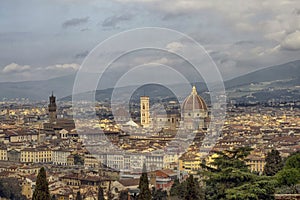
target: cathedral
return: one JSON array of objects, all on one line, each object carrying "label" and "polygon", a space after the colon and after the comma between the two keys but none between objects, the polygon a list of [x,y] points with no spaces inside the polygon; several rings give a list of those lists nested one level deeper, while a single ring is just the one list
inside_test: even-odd
[{"label": "cathedral", "polygon": [[185,99],[182,105],[182,115],[183,127],[186,129],[191,129],[195,130],[202,129],[206,129],[209,117],[208,114],[208,109],[206,104],[203,98],[199,95],[198,94],[195,86],[193,86],[191,94]]},{"label": "cathedral", "polygon": [[181,106],[181,114],[175,110],[167,112],[163,114],[155,113],[150,114],[149,109],[149,97],[142,96],[140,99],[140,123],[142,127],[158,127],[166,129],[175,130],[181,127],[188,130],[194,130],[207,129],[209,120],[209,114],[207,105],[202,97],[198,94],[195,86],[193,86],[192,91],[190,95],[186,97]]}]

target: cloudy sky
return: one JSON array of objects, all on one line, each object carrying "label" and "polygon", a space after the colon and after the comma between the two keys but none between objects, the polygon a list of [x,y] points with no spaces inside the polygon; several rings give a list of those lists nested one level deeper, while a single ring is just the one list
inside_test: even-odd
[{"label": "cloudy sky", "polygon": [[76,73],[86,55],[100,42],[117,33],[134,28],[149,27],[163,27],[173,29],[184,33],[192,37],[204,47],[216,63],[225,80],[260,68],[300,59],[300,0],[253,0],[249,1],[233,0],[129,0],[2,0],[0,6],[0,82],[11,81],[38,80]]}]

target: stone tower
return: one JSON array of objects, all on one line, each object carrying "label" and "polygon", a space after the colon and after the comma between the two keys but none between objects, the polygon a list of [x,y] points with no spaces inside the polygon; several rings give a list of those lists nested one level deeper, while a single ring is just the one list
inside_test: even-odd
[{"label": "stone tower", "polygon": [[52,123],[56,122],[57,117],[57,113],[56,98],[53,94],[53,91],[52,94],[49,98],[50,103],[49,103],[48,107],[49,115],[49,122]]},{"label": "stone tower", "polygon": [[142,126],[144,127],[148,127],[150,124],[150,120],[149,103],[149,97],[147,96],[141,96],[140,99],[140,107],[141,121],[140,121]]}]

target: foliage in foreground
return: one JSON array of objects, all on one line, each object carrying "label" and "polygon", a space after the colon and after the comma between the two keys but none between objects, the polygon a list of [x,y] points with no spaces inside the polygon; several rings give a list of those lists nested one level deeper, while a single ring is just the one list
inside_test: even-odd
[{"label": "foliage in foreground", "polygon": [[271,152],[268,153],[266,159],[266,164],[264,168],[264,174],[268,176],[273,176],[280,171],[283,167],[283,163],[282,159],[278,150],[272,149]]},{"label": "foliage in foreground", "polygon": [[276,181],[269,177],[261,176],[251,173],[247,166],[245,161],[246,157],[250,154],[251,148],[247,147],[242,147],[237,149],[224,151],[225,152],[218,152],[218,157],[209,165],[211,166],[203,165],[203,167],[205,170],[203,174],[205,178],[206,187],[205,191],[205,195],[206,199],[211,200],[250,200],[261,199],[270,200],[274,199]]},{"label": "foliage in foreground", "polygon": [[283,169],[278,172],[275,176],[278,183],[277,193],[289,193],[293,194],[300,193],[300,185],[299,187],[300,179],[300,152],[293,154],[286,159]]},{"label": "foliage in foreground", "polygon": [[200,200],[204,199],[204,191],[202,190],[201,189],[199,185],[199,181],[192,176],[194,175],[190,175],[187,180],[186,180],[181,183],[180,183],[178,179],[176,179],[170,191],[170,196],[174,198],[171,199],[175,199],[194,200]]}]

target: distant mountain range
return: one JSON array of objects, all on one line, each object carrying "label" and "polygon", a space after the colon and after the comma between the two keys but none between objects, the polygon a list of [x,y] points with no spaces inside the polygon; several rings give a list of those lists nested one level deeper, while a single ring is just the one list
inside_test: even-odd
[{"label": "distant mountain range", "polygon": [[298,84],[299,84],[300,74],[300,60],[296,60],[298,61],[295,61],[283,64],[265,68],[243,75],[227,81],[225,82],[225,86],[227,89],[235,87],[243,86],[248,84],[255,83],[268,82],[284,80],[296,80],[296,82],[292,82]]},{"label": "distant mountain range", "polygon": [[255,103],[259,102],[261,103],[270,101],[281,102],[291,102],[300,100],[300,60],[295,61],[284,64],[261,69],[233,79],[225,82],[225,85],[228,99],[233,100],[240,102],[251,102]]},{"label": "distant mountain range", "polygon": [[73,84],[75,76],[75,74],[73,75],[64,76],[47,80],[34,81],[16,82],[4,82],[0,83],[0,99],[6,98],[8,99],[23,98],[27,98],[31,100],[46,100],[53,90],[55,94],[55,95],[59,97],[63,97],[72,93]]},{"label": "distant mountain range", "polygon": [[[291,62],[258,70],[241,76],[224,82],[229,98],[234,98],[232,99],[248,97],[258,100],[260,99],[255,96],[258,92],[261,96],[270,94],[270,97],[265,98],[279,98],[276,95],[276,91],[281,91],[284,89],[288,89],[292,91],[299,89],[300,83],[300,60]],[[4,99],[27,98],[31,100],[46,100],[53,90],[57,98],[64,100],[71,100],[70,96],[72,93],[75,74],[66,76],[60,77],[47,80],[18,82],[4,82],[0,83],[0,99]],[[97,91],[96,98],[99,100],[109,98],[113,89],[105,89],[107,90]],[[153,95],[158,96],[166,93],[161,91],[157,87],[150,90],[152,93],[146,95]],[[203,89],[199,92],[204,92],[206,89],[205,83],[197,83],[197,87]],[[288,95],[280,92],[279,97],[280,99],[280,95]],[[297,91],[295,96],[291,98],[297,98]],[[275,90],[275,95],[271,95]]]}]

